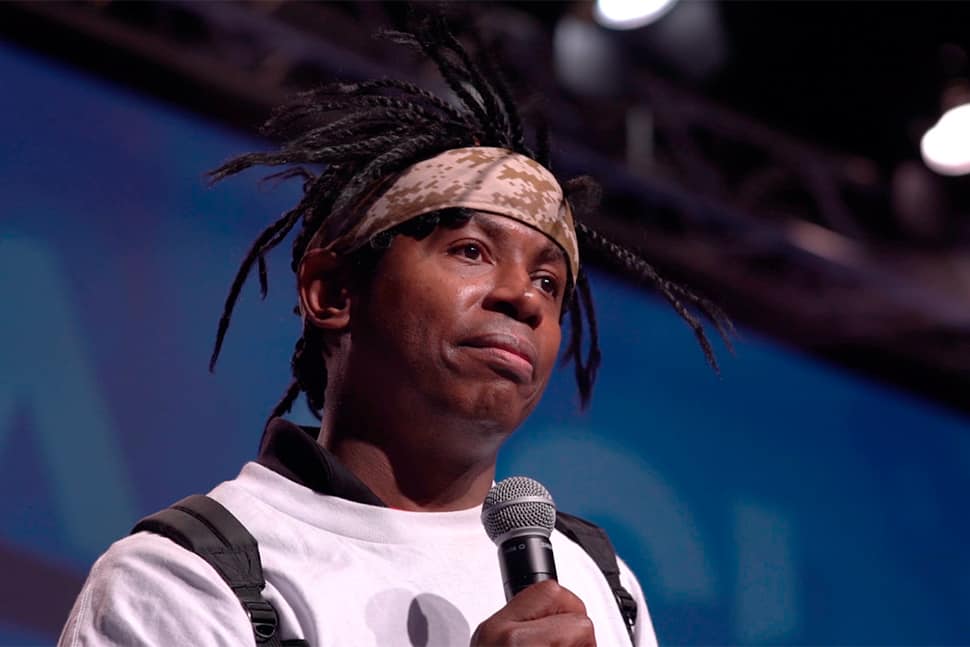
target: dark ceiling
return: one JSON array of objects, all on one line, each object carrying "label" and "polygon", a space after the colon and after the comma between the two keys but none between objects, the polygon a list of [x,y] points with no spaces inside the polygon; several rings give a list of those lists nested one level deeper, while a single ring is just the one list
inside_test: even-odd
[{"label": "dark ceiling", "polygon": [[[572,2],[461,2],[447,6],[458,28],[475,23],[502,46],[511,82],[526,94],[537,95],[554,132],[557,169],[565,174],[592,173],[603,182],[607,198],[596,226],[640,248],[663,271],[716,297],[737,320],[807,351],[970,412],[970,191],[967,178],[941,178],[919,163],[918,136],[939,116],[942,104],[968,98],[969,2],[682,2],[658,23],[633,32],[609,33],[588,23],[591,4]],[[398,49],[370,37],[376,28],[400,22],[406,6],[393,2],[325,3],[279,0],[254,2],[114,1],[69,3],[8,2],[0,5],[0,36],[240,128],[254,130],[271,108],[296,88],[339,77],[404,76],[429,86],[441,83]],[[612,48],[614,84],[596,95],[568,85],[555,63],[555,26],[573,20]],[[707,20],[705,33],[686,19],[690,12]]]},{"label": "dark ceiling", "polygon": [[[837,151],[860,154],[878,161],[887,171],[897,162],[918,156],[918,138],[929,122],[939,117],[941,92],[956,79],[966,82],[970,73],[970,2],[919,0],[904,1],[733,0],[715,4],[728,42],[728,55],[722,67],[702,81],[691,80],[659,60],[650,61],[669,77],[770,126]],[[575,2],[501,2],[536,17],[550,33],[562,16],[575,10]],[[649,41],[653,27],[648,25],[628,40]],[[486,9],[495,3],[475,3]]]},{"label": "dark ceiling", "polygon": [[871,157],[887,170],[896,162],[917,157],[916,137],[928,121],[939,116],[941,91],[949,80],[968,73],[965,54],[970,43],[970,2],[722,2],[722,16],[730,37],[731,58],[723,72],[703,88],[705,93],[767,123],[830,148]]}]

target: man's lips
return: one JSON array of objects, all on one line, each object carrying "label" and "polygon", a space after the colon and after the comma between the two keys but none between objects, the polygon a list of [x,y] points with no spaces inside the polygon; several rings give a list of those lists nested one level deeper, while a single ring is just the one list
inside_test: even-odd
[{"label": "man's lips", "polygon": [[495,358],[508,364],[522,378],[531,379],[536,364],[537,350],[531,342],[523,338],[507,333],[490,333],[465,340],[460,345],[483,350],[490,353]]}]

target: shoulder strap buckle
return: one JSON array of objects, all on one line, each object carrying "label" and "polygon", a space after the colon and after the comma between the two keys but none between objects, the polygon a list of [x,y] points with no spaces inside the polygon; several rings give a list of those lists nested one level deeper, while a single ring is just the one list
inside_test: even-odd
[{"label": "shoulder strap buckle", "polygon": [[636,602],[630,593],[624,587],[618,587],[613,590],[614,596],[630,631],[635,627],[638,611]]},{"label": "shoulder strap buckle", "polygon": [[271,640],[276,634],[279,623],[278,615],[274,607],[261,596],[255,589],[243,590],[237,589],[236,591],[249,617],[257,643],[264,643]]}]

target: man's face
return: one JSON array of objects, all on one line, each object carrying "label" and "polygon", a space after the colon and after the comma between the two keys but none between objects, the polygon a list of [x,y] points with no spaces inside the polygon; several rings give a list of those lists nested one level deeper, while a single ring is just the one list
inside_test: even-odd
[{"label": "man's face", "polygon": [[421,241],[399,234],[378,264],[374,276],[351,308],[351,359],[348,377],[355,383],[352,388],[371,388],[375,398],[389,397],[404,403],[420,397],[422,407],[510,432],[519,425],[537,404],[554,366],[561,338],[560,317],[568,276],[565,256],[557,245],[537,230],[507,217],[478,213],[468,222],[456,228],[440,226]]}]

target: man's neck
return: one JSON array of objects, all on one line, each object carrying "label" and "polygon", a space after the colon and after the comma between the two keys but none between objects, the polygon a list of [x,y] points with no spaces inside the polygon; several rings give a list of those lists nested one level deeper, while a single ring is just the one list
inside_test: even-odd
[{"label": "man's neck", "polygon": [[[483,443],[482,432],[465,428],[455,429],[455,422],[443,421],[405,424],[398,421],[399,429],[382,425],[378,430],[367,424],[366,416],[351,416],[350,420],[325,415],[318,441],[332,453],[385,503],[392,508],[417,511],[450,511],[470,508],[481,504],[493,482],[498,448],[502,439],[486,432],[487,439]],[[478,448],[478,453],[469,452],[469,448]]]},{"label": "man's neck", "polygon": [[329,438],[321,434],[324,446],[330,451],[389,507],[415,511],[450,511],[470,508],[481,504],[494,479],[495,460],[458,467],[453,462],[432,460],[427,456],[419,457],[400,452],[390,452],[385,448],[357,438]]}]

